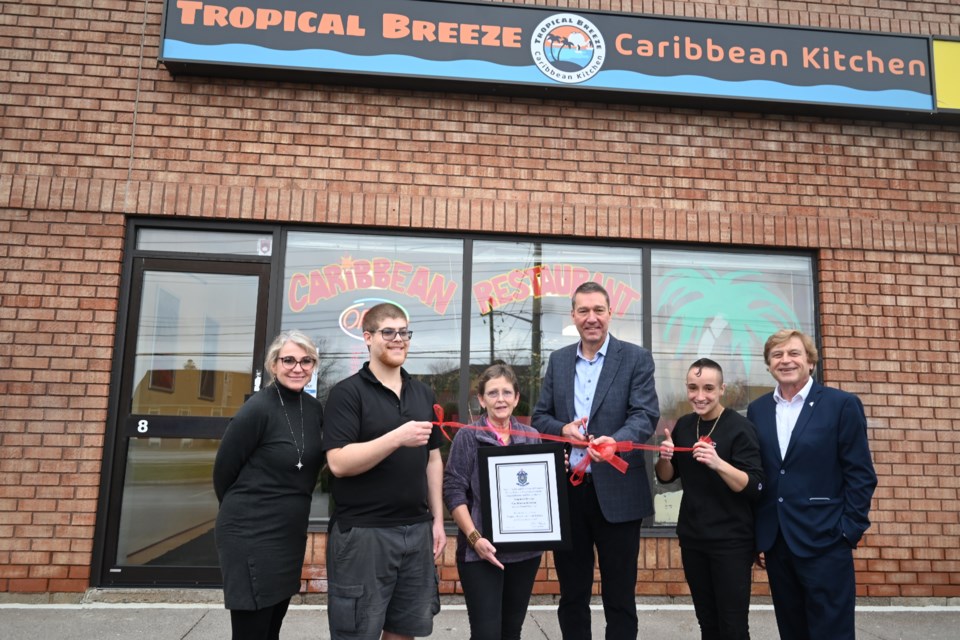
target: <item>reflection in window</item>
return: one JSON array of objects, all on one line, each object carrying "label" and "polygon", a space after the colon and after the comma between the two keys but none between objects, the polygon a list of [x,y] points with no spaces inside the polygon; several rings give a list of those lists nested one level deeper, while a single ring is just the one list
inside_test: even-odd
[{"label": "reflection in window", "polygon": [[[652,254],[652,319],[654,354],[657,366],[657,385],[662,417],[657,436],[662,436],[663,428],[671,428],[679,417],[691,412],[685,390],[685,376],[689,365],[700,357],[709,357],[723,366],[726,389],[722,404],[729,409],[744,412],[750,401],[772,390],[774,384],[763,362],[763,346],[768,336],[781,328],[796,328],[815,337],[812,261],[808,257],[654,250]],[[656,488],[656,524],[675,524],[681,492],[673,485]]]},{"label": "reflection in window", "polygon": [[[527,424],[538,396],[541,381],[550,353],[580,339],[570,314],[573,291],[585,281],[598,281],[609,291],[613,316],[609,331],[621,339],[642,345],[641,318],[641,250],[522,242],[478,242],[474,243],[473,275],[471,288],[470,349],[471,386],[481,371],[494,362],[503,361],[515,369],[521,384],[521,400],[514,415]],[[479,413],[479,404],[471,392],[470,413]]]},{"label": "reflection in window", "polygon": [[252,388],[253,350],[258,289],[258,277],[220,274],[147,271],[144,275],[132,398],[132,413],[153,415],[226,416],[234,414]]},{"label": "reflection in window", "polygon": [[[795,325],[814,336],[813,261],[805,257],[652,249],[651,291],[644,291],[642,249],[593,245],[473,240],[470,273],[461,273],[465,241],[456,239],[296,232],[288,234],[285,261],[282,328],[301,329],[313,337],[321,350],[317,376],[307,389],[323,401],[332,385],[357,371],[368,356],[360,325],[365,310],[382,301],[392,301],[407,310],[415,335],[405,368],[433,388],[449,420],[466,422],[480,413],[473,391],[477,375],[494,360],[512,364],[521,380],[521,400],[515,415],[527,423],[536,401],[550,353],[579,339],[570,315],[572,291],[583,281],[601,282],[611,295],[612,335],[643,346],[643,296],[650,296],[652,342],[662,417],[659,432],[689,410],[684,391],[685,368],[700,355],[714,358],[724,367],[728,389],[724,404],[742,412],[749,401],[773,386],[762,362],[762,342],[777,328]],[[680,493],[657,495],[656,524],[674,524]],[[329,516],[328,476],[322,474],[311,515],[316,518]],[[469,366],[470,390],[461,389],[461,366]],[[468,295],[469,318],[461,318],[462,297]],[[652,459],[648,469],[656,494],[663,490],[653,480]],[[466,415],[461,415],[461,398],[467,397]]]},{"label": "reflection in window", "polygon": [[219,566],[213,532],[218,506],[212,483],[212,471],[219,440],[181,438],[130,438],[120,520],[117,559],[117,565],[189,566]]}]

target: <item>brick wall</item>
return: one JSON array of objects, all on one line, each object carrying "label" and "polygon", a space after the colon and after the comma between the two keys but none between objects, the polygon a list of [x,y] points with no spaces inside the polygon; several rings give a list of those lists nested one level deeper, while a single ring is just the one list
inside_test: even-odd
[{"label": "brick wall", "polygon": [[[861,597],[960,597],[960,438],[955,427],[960,401],[951,386],[960,370],[960,127],[499,97],[200,78],[173,78],[157,62],[160,2],[25,2],[5,4],[0,20],[0,534],[0,592],[72,592],[88,587],[120,286],[124,221],[136,216],[288,221],[343,225],[403,225],[418,229],[462,229],[567,237],[575,236],[816,250],[817,254],[824,381],[860,394],[866,406],[879,481],[870,530],[856,555]],[[581,0],[527,4],[781,24],[960,37],[960,6],[953,2],[786,2],[751,0],[712,2],[625,2]],[[638,595],[686,594],[676,543],[665,539],[645,539],[642,545]],[[313,535],[304,572],[306,591],[324,591],[323,536]],[[456,580],[451,543],[443,567],[444,589],[452,593]],[[536,591],[555,592],[548,562]],[[767,592],[759,572],[755,592]]]},{"label": "brick wall", "polygon": [[0,279],[0,435],[0,591],[44,592],[81,591],[88,586],[107,409],[106,405],[118,301],[123,215],[88,212],[5,208],[0,211],[0,264],[3,270]]}]

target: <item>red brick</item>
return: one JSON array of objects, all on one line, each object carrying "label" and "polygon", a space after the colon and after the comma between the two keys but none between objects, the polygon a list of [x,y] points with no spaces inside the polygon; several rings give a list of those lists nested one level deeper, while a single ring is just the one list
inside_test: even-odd
[{"label": "red brick", "polygon": [[[803,117],[568,101],[245,80],[173,82],[162,65],[146,65],[140,86],[125,71],[138,68],[140,13],[116,3],[85,9],[28,1],[8,4],[15,18],[4,33],[25,43],[7,56],[0,182],[0,389],[7,411],[0,423],[0,533],[17,531],[29,550],[53,551],[63,534],[72,546],[48,571],[69,567],[69,579],[34,581],[2,573],[14,561],[0,554],[0,591],[82,591],[87,585],[89,556],[93,536],[110,384],[127,217],[156,216],[304,223],[395,225],[418,231],[466,230],[515,237],[610,237],[633,243],[687,241],[709,250],[763,246],[815,251],[825,380],[862,395],[882,484],[874,503],[874,524],[857,555],[861,595],[957,597],[957,576],[933,565],[960,547],[957,517],[960,442],[953,436],[960,400],[931,390],[958,373],[960,246],[957,154],[960,144],[956,127],[808,115]],[[700,18],[957,37],[955,1],[928,1],[920,19],[909,3],[892,3],[880,11],[849,2],[808,3],[808,11],[749,8],[713,2],[651,3],[643,10]],[[654,595],[685,593],[677,546],[673,539],[644,540],[641,552],[642,589]],[[311,533],[304,589],[324,592],[324,535]],[[142,90],[133,162],[128,172],[134,89]],[[456,590],[452,542],[443,559],[443,589]],[[155,42],[161,23],[160,5],[147,5],[147,33]],[[554,570],[544,568],[537,593],[557,593]],[[610,3],[582,0],[574,9],[603,11]],[[54,539],[41,535],[56,525]]]}]

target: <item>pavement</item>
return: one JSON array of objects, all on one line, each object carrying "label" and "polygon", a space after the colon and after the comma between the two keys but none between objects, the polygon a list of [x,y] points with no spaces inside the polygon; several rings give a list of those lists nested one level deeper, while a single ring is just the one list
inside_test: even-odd
[{"label": "pavement", "polygon": [[[217,591],[182,592],[92,590],[52,603],[49,597],[19,597],[15,594],[4,594],[0,604],[0,637],[4,640],[100,640],[112,638],[162,640],[228,640],[230,636],[229,613],[224,610]],[[960,637],[960,603],[940,599],[950,604],[882,605],[857,605],[857,636],[859,640],[955,640]],[[656,638],[660,640],[699,640],[700,636],[691,604],[661,602],[637,603],[641,640]],[[321,640],[330,638],[324,604],[291,604],[281,632],[281,640]],[[556,606],[547,600],[533,602],[528,610],[521,640],[561,640],[556,618]],[[435,620],[433,638],[440,640],[466,640],[469,636],[467,613],[461,600],[449,596]],[[778,638],[772,607],[768,604],[754,604],[750,614],[751,637],[755,640]],[[597,603],[593,608],[593,638],[604,638],[602,608]],[[159,601],[166,595],[168,601]]]}]

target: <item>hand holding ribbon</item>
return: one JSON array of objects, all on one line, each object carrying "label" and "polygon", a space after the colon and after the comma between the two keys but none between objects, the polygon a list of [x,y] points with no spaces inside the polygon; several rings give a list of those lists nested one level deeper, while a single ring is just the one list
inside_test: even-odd
[{"label": "hand holding ribbon", "polygon": [[[589,440],[587,445],[588,453],[572,470],[570,476],[570,483],[576,486],[582,483],[587,466],[592,462],[607,462],[622,473],[626,473],[629,466],[628,462],[617,454],[638,450],[660,451],[660,446],[626,441],[617,441],[608,436],[601,436],[594,439]],[[488,426],[474,425],[466,425],[461,423],[444,421],[444,412],[442,406],[435,404],[434,409],[437,419],[433,424],[438,427],[448,440],[453,440],[446,429],[460,429],[489,430]],[[578,440],[568,437],[539,433],[539,439],[546,441],[553,441],[580,447],[584,446],[583,436]],[[693,451],[693,447],[674,447],[672,451],[681,451],[688,452]],[[509,430],[510,435],[526,436],[526,432]]]}]

